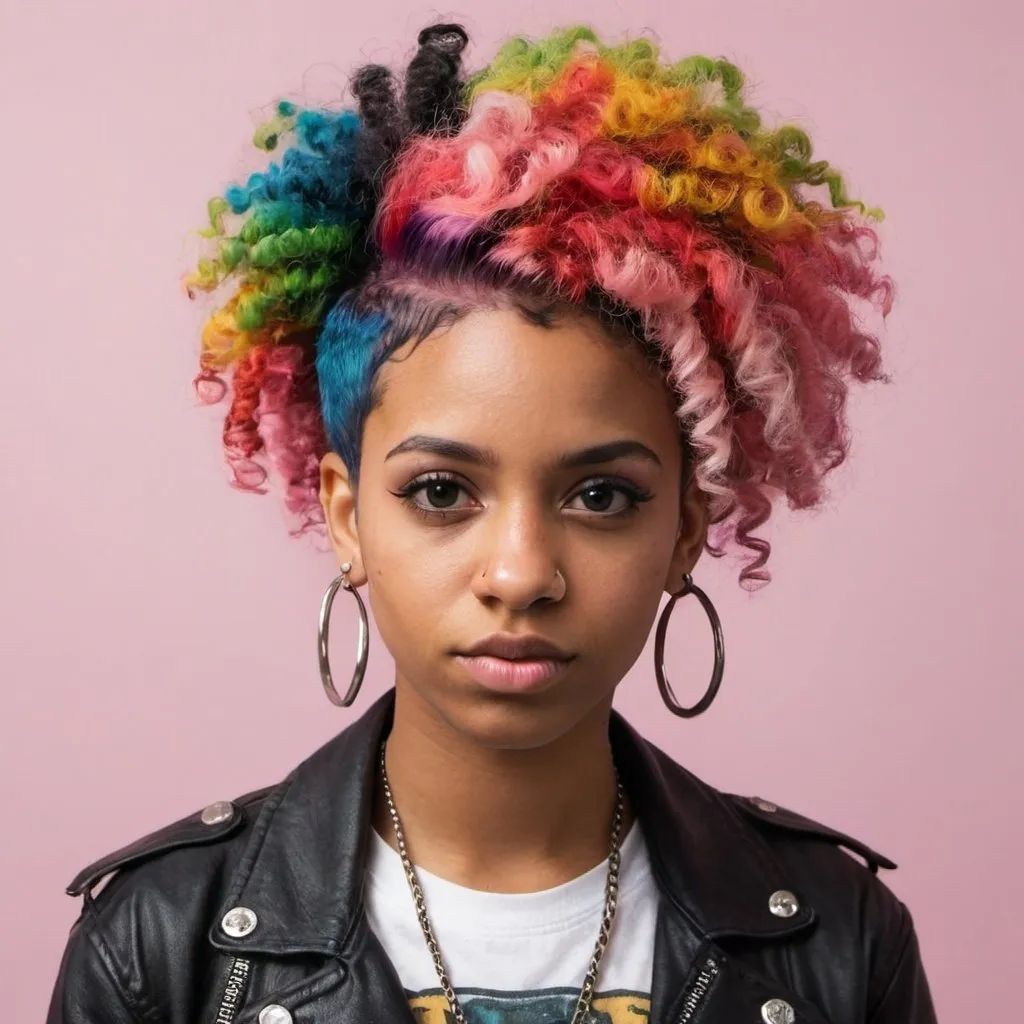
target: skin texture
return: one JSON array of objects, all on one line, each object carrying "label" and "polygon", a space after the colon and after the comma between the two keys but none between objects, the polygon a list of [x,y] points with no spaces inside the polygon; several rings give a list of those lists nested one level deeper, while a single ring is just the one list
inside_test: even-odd
[{"label": "skin texture", "polygon": [[[512,309],[478,311],[398,354],[378,375],[380,400],[365,423],[358,489],[354,493],[345,464],[332,452],[321,462],[321,499],[338,562],[351,561],[353,584],[366,587],[378,629],[396,664],[396,713],[387,751],[389,776],[414,861],[423,868],[473,888],[512,892],[545,889],[585,872],[606,857],[615,778],[606,730],[615,688],[644,648],[664,591],[677,591],[702,550],[708,524],[704,501],[693,483],[682,489],[683,451],[669,391],[633,344],[610,340],[597,323],[578,315],[547,329],[530,323]],[[498,694],[479,685],[453,655],[494,632],[540,635],[574,656],[568,666],[538,693]],[[562,466],[564,456],[620,440],[640,443],[656,457],[628,454],[592,465]],[[487,462],[417,450],[393,451],[416,437],[443,438],[487,452]],[[437,472],[451,478],[403,497],[411,484]],[[387,812],[378,800],[377,828],[392,840]],[[622,482],[650,496],[635,506]]]}]

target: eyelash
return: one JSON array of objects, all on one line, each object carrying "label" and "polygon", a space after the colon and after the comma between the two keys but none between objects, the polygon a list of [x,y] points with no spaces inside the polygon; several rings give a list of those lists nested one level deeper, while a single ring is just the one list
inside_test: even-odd
[{"label": "eyelash", "polygon": [[[429,521],[435,522],[444,520],[465,510],[463,509],[427,509],[415,500],[415,495],[434,483],[450,483],[458,485],[462,490],[467,490],[454,473],[438,471],[416,478],[407,485],[394,493],[409,508]],[[629,503],[626,508],[614,513],[590,512],[596,518],[609,520],[635,513],[640,505],[652,499],[653,493],[620,477],[602,476],[588,479],[572,493],[575,498],[587,490],[604,486],[609,487],[625,495]]]}]

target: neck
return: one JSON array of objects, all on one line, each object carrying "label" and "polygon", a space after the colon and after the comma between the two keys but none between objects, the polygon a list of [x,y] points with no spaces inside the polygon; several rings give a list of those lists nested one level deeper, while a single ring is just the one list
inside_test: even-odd
[{"label": "neck", "polygon": [[[406,685],[398,684],[393,727],[387,739],[387,774],[410,856],[415,866],[466,887],[496,892],[529,892],[554,887],[591,869],[607,857],[616,795],[614,767],[608,733],[610,704],[602,705],[558,739],[538,749],[494,749],[457,730]],[[382,787],[378,783],[373,826],[394,847],[398,848]],[[622,832],[623,839],[632,821],[626,806]]]}]

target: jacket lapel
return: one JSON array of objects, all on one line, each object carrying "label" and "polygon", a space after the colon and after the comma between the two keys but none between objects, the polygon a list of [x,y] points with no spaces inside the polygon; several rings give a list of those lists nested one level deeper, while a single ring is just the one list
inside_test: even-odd
[{"label": "jacket lapel", "polygon": [[221,930],[218,917],[209,934],[215,947],[236,955],[317,953],[337,957],[352,939],[355,923],[362,919],[362,882],[373,804],[378,748],[391,723],[393,704],[391,692],[376,702],[362,717],[303,762],[266,801],[255,824],[245,853],[233,879],[221,915],[235,907],[249,907],[257,916],[258,926],[243,938],[231,938]]},{"label": "jacket lapel", "polygon": [[[398,976],[364,917],[362,883],[373,803],[378,747],[392,725],[393,699],[389,693],[373,704],[363,716],[303,762],[266,801],[255,824],[244,856],[231,882],[228,897],[208,935],[213,945],[224,952],[261,961],[263,998],[252,999],[234,1024],[256,1024],[260,1010],[270,1001],[286,1006],[296,1020],[328,1020],[335,1024],[411,1024],[414,1020]],[[247,907],[256,914],[258,926],[246,937],[232,939],[218,925],[229,908]],[[293,967],[276,980],[271,970],[285,953]],[[294,965],[314,956],[320,968],[295,972]]]},{"label": "jacket lapel", "polygon": [[403,989],[394,969],[370,928],[358,929],[355,942],[346,952],[344,959],[332,958],[312,973],[289,971],[289,980],[276,985],[273,978],[263,978],[261,996],[249,1001],[246,1009],[234,1019],[233,1024],[259,1024],[260,1013],[269,1003],[286,1007],[293,1021],[327,1021],[337,1024],[416,1024]]},{"label": "jacket lapel", "polygon": [[788,876],[767,843],[744,822],[729,799],[682,768],[639,735],[619,715],[613,714],[610,733],[616,762],[645,835],[653,872],[661,894],[655,945],[650,1024],[728,1024],[763,1021],[769,1001],[781,999],[793,1007],[804,1024],[826,1024],[820,1013],[773,979],[760,975],[727,950],[733,939],[749,948],[811,929],[817,916],[807,900],[799,898],[800,910],[788,919],[771,914],[770,896],[782,888],[799,894],[798,881]]},{"label": "jacket lapel", "polygon": [[611,737],[616,762],[644,832],[654,873],[661,889],[682,916],[705,938],[739,937],[768,939],[785,937],[809,927],[816,916],[807,899],[799,898],[799,911],[786,919],[770,912],[771,894],[784,889],[800,895],[798,881],[787,874],[767,842],[745,822],[730,799],[700,780],[641,737],[617,714],[612,714]]}]

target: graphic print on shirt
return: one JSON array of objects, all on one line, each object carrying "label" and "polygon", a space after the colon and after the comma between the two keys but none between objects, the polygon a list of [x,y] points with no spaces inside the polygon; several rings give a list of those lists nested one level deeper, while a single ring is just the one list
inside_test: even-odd
[{"label": "graphic print on shirt", "polygon": [[[508,992],[458,988],[457,995],[469,1024],[570,1024],[579,996],[579,989],[559,988],[519,992]],[[650,1016],[650,998],[648,994],[617,991],[596,994],[591,1007],[591,1020],[596,1024],[646,1024]],[[417,1024],[451,1024],[452,1019],[448,1011],[447,1001],[440,989],[407,994]]]}]

